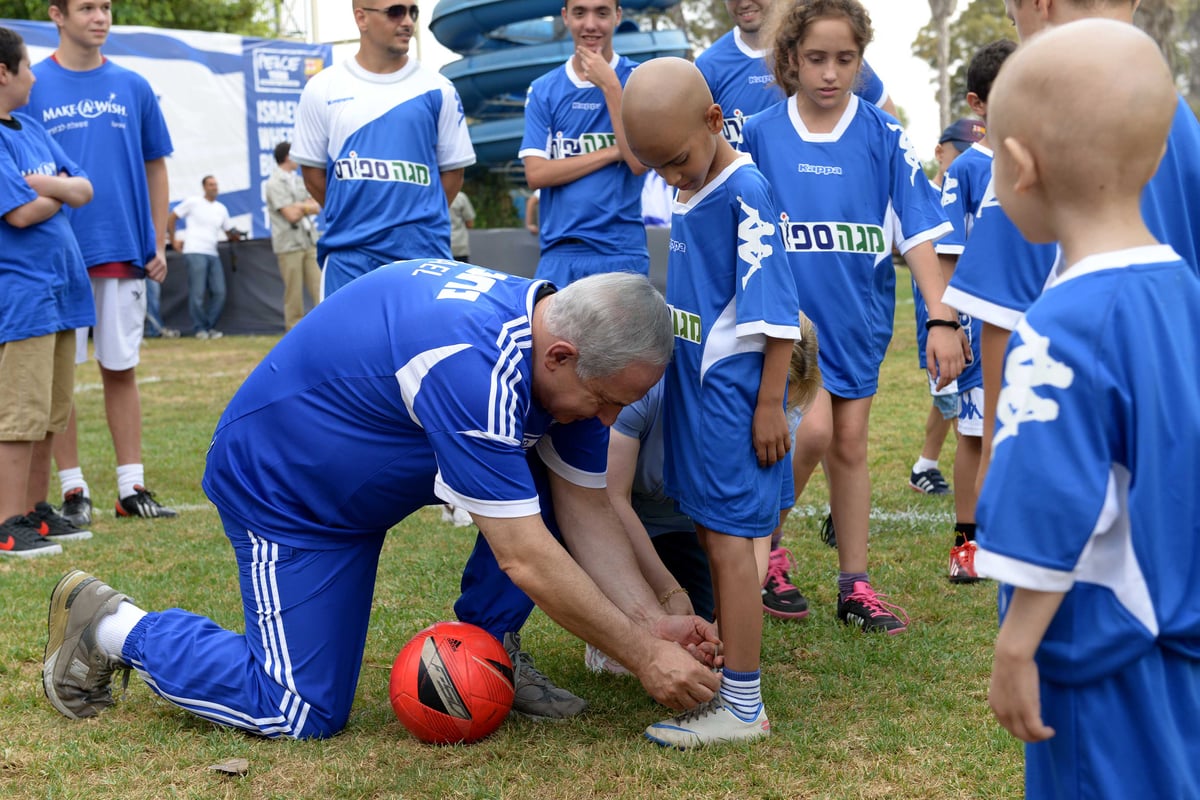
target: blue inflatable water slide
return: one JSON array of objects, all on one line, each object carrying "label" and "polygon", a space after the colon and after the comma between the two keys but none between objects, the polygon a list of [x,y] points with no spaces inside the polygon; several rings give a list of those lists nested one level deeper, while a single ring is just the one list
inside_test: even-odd
[{"label": "blue inflatable water slide", "polygon": [[[455,84],[469,120],[471,137],[479,164],[487,166],[503,165],[516,159],[523,133],[523,109],[526,91],[532,81],[566,61],[574,53],[574,45],[561,20],[562,0],[440,0],[433,11],[429,29],[441,44],[464,57],[440,70]],[[613,36],[614,51],[639,62],[662,56],[686,56],[690,46],[685,33],[678,29],[641,31],[634,20],[625,18]],[[621,0],[623,13],[669,9],[680,0]]]}]

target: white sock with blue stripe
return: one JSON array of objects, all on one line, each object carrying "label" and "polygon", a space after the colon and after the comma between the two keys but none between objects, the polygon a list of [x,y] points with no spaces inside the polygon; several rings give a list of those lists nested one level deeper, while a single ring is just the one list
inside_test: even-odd
[{"label": "white sock with blue stripe", "polygon": [[753,721],[757,716],[762,705],[761,688],[761,672],[757,670],[750,672],[739,672],[723,668],[720,692],[722,701],[740,719],[746,722]]}]

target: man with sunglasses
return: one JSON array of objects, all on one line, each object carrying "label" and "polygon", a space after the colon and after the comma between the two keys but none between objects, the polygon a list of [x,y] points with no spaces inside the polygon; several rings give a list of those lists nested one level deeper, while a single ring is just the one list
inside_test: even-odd
[{"label": "man with sunglasses", "polygon": [[298,107],[291,156],[300,165],[308,192],[324,207],[326,231],[316,245],[323,274],[323,295],[328,296],[355,278],[397,258],[451,258],[449,204],[462,186],[464,168],[476,162],[460,100],[450,81],[420,64],[408,54],[419,11],[417,4],[382,5],[386,0],[354,0],[353,12],[360,34],[360,47],[355,57],[316,74],[306,85]]}]

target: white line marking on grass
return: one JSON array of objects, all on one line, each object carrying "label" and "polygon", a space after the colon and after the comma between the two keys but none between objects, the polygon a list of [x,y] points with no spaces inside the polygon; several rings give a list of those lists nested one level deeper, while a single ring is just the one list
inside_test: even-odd
[{"label": "white line marking on grass", "polygon": [[[931,511],[912,506],[903,510],[893,511],[876,508],[872,508],[870,515],[871,521],[890,523],[951,523],[955,520],[953,512],[947,511]],[[829,506],[819,507],[811,505],[795,505],[790,513],[795,516],[822,519],[829,513]]]}]

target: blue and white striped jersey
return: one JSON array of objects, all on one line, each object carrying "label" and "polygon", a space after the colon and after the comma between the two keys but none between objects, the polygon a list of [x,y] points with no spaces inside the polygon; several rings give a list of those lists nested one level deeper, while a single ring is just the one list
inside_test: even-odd
[{"label": "blue and white striped jersey", "polygon": [[264,358],[231,400],[214,433],[203,484],[211,500],[255,522],[255,532],[275,542],[313,547],[334,546],[340,537],[383,532],[420,507],[443,501],[493,518],[538,514],[539,502],[525,453],[534,446],[548,467],[573,483],[603,489],[607,458],[608,430],[596,419],[557,425],[532,397],[531,319],[538,292],[550,285],[455,262],[414,260],[387,265],[353,281],[320,304]]}]

